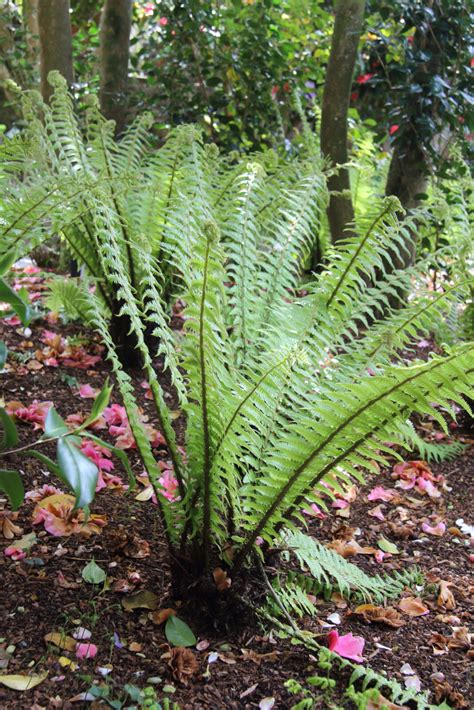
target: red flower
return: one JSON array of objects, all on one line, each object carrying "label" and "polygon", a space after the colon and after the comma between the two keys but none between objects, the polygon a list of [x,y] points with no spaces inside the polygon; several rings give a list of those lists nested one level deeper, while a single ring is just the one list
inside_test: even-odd
[{"label": "red flower", "polygon": [[389,135],[391,136],[400,129],[398,124],[393,124],[389,129]]},{"label": "red flower", "polygon": [[365,73],[367,74],[359,75],[356,79],[356,83],[361,84],[361,85],[366,83],[375,75],[372,73]]}]

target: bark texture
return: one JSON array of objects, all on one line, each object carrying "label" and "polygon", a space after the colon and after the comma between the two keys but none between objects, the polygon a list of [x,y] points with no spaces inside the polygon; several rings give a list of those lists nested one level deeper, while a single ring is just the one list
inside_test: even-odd
[{"label": "bark texture", "polygon": [[[335,21],[323,95],[321,122],[321,151],[333,166],[346,163],[348,158],[347,120],[353,76],[359,41],[363,26],[365,5],[365,0],[335,0]],[[346,230],[348,224],[354,220],[354,212],[350,192],[349,171],[342,167],[337,174],[330,177],[328,181],[329,190],[339,192],[347,191],[346,195],[332,195],[328,208],[328,217],[332,241],[336,242],[349,234]]]},{"label": "bark texture", "polygon": [[[385,191],[387,195],[394,195],[399,199],[403,208],[408,212],[417,207],[420,203],[418,196],[426,192],[428,185],[428,170],[425,156],[421,148],[413,144],[409,149],[399,146],[395,147],[389,169]],[[406,244],[407,251],[399,255],[393,254],[394,268],[400,268],[410,266],[414,263],[416,256],[416,235],[412,233]]]},{"label": "bark texture", "polygon": [[22,6],[23,26],[26,33],[27,55],[28,60],[35,68],[38,62],[40,50],[39,37],[38,4],[38,0],[23,0]]},{"label": "bark texture", "polygon": [[38,0],[38,16],[40,47],[41,91],[44,100],[48,102],[53,91],[47,80],[49,72],[57,69],[71,86],[74,78],[72,55],[72,37],[70,17],[70,5],[69,0]]},{"label": "bark texture", "polygon": [[120,135],[124,130],[126,123],[126,113],[128,101],[127,91],[128,87],[128,71],[132,0],[105,0],[104,6],[101,17],[100,32],[100,103],[102,112],[107,118],[116,121],[116,135]]}]

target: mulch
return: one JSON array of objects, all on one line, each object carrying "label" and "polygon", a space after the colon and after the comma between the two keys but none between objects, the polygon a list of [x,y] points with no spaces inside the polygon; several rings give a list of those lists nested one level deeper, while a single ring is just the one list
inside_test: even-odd
[{"label": "mulch", "polygon": [[[164,696],[163,685],[175,688],[167,697],[184,709],[213,708],[258,708],[262,698],[275,698],[274,708],[290,708],[297,700],[283,685],[289,678],[301,682],[318,671],[312,652],[258,626],[252,618],[241,617],[241,608],[229,609],[227,624],[198,615],[192,605],[173,598],[165,543],[154,504],[135,500],[136,491],[126,494],[105,490],[98,493],[91,512],[107,516],[108,524],[102,533],[86,539],[79,537],[57,538],[37,529],[38,543],[28,559],[15,563],[1,554],[0,673],[50,672],[46,681],[23,694],[0,686],[0,708],[46,708],[91,707],[91,703],[70,700],[94,684],[108,684],[111,698],[124,698],[124,685],[129,683],[142,688],[153,683],[159,698]],[[346,519],[333,512],[324,520],[309,520],[309,529],[320,541],[328,543],[339,537],[355,535],[361,545],[376,546],[381,535],[395,543],[400,553],[378,564],[373,557],[359,555],[351,560],[373,575],[417,565],[428,583],[422,594],[430,613],[407,621],[400,629],[368,624],[351,613],[355,605],[336,596],[330,600],[316,599],[317,617],[301,619],[300,625],[321,635],[322,642],[329,629],[326,617],[337,611],[340,615],[339,634],[351,632],[366,638],[364,656],[371,667],[403,682],[402,665],[409,664],[424,690],[437,691],[437,701],[447,698],[454,707],[472,707],[472,649],[460,648],[436,655],[431,640],[435,632],[449,638],[457,626],[473,630],[473,578],[467,537],[453,531],[459,518],[472,525],[474,505],[472,432],[461,428],[454,434],[468,443],[468,449],[454,461],[431,466],[434,474],[443,473],[450,489],[437,500],[418,495],[422,505],[409,511],[416,527],[414,535],[397,537],[390,526],[392,511],[383,522],[367,515],[374,506],[365,496],[374,485],[394,486],[386,470],[362,487]],[[19,400],[28,405],[35,399],[53,401],[61,416],[90,408],[90,400],[80,400],[69,378],[100,388],[110,371],[105,361],[86,371],[47,367],[26,372],[22,363],[12,360],[11,370],[1,375],[1,395],[4,401]],[[142,582],[137,587],[158,595],[158,609],[173,607],[207,648],[194,652],[199,668],[186,685],[175,678],[165,655],[168,649],[163,627],[153,624],[146,609],[126,611],[121,604],[124,595],[111,590],[114,580],[127,579],[138,573]],[[74,659],[74,655],[45,643],[45,634],[61,631],[70,635],[78,625],[89,629],[99,650],[95,659],[79,661],[77,670],[61,666],[60,656]],[[53,480],[39,461],[23,456],[11,456],[6,467],[21,470],[27,490]],[[101,591],[81,579],[82,568],[93,558],[108,573],[108,591]],[[314,708],[355,707],[342,697],[348,678],[342,673],[331,696],[321,694]],[[449,581],[457,605],[449,613],[436,606],[438,580]],[[448,530],[441,538],[420,533],[420,519],[435,515],[445,520]],[[25,338],[20,329],[0,324],[0,339],[4,338],[12,350],[22,351]],[[26,533],[31,531],[31,504],[24,504],[16,522]],[[84,332],[75,325],[50,327],[68,337]],[[33,438],[32,425],[19,423],[23,443]],[[42,324],[33,327],[31,352],[38,346]],[[135,473],[143,469],[134,451],[129,456]],[[142,389],[140,403],[144,411],[153,414]],[[150,553],[142,557],[143,541],[149,544]],[[217,660],[209,664],[209,653],[218,652]],[[138,385],[143,378],[139,371],[133,375]],[[115,472],[126,477],[117,460]],[[54,448],[43,447],[44,452],[54,456]],[[107,676],[97,668],[112,668]],[[11,543],[2,539],[1,550]],[[117,391],[112,401],[121,402]]]}]

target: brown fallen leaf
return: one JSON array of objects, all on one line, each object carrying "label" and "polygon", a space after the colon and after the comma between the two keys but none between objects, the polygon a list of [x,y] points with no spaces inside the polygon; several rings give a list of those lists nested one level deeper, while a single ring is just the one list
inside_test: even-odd
[{"label": "brown fallen leaf", "polygon": [[159,599],[157,595],[152,592],[146,590],[143,590],[122,598],[122,605],[126,610],[130,610],[142,608],[153,610],[157,608]]},{"label": "brown fallen leaf", "polygon": [[242,654],[245,661],[251,661],[260,666],[261,663],[267,661],[277,661],[279,654],[279,652],[275,650],[274,651],[262,654],[249,649],[241,649]]},{"label": "brown fallen leaf", "polygon": [[142,644],[141,644],[137,642],[132,642],[128,645],[128,649],[132,652],[137,653],[141,652],[143,648]]},{"label": "brown fallen leaf", "polygon": [[170,648],[168,655],[169,656],[168,665],[172,672],[174,678],[186,685],[191,677],[197,672],[199,666],[194,654],[190,649],[182,647],[177,647],[173,648]]},{"label": "brown fallen leaf", "polygon": [[160,609],[149,614],[149,618],[151,619],[154,624],[159,625],[163,624],[171,616],[176,616],[176,611],[171,608]]},{"label": "brown fallen leaf", "polygon": [[213,578],[218,591],[222,592],[227,590],[231,585],[231,578],[227,576],[227,572],[222,569],[222,568],[218,567],[213,570]]},{"label": "brown fallen leaf", "polygon": [[58,571],[58,574],[55,583],[58,586],[65,589],[76,589],[81,587],[81,584],[82,583],[68,580],[62,572],[63,571]]},{"label": "brown fallen leaf", "polygon": [[126,556],[131,558],[138,559],[144,558],[150,556],[150,544],[145,540],[141,539],[137,537],[132,537],[123,548],[123,551]]},{"label": "brown fallen leaf", "polygon": [[339,540],[335,540],[329,544],[328,547],[344,558],[346,558],[360,554],[368,555],[376,553],[376,549],[372,547],[362,547],[356,540],[345,541]]},{"label": "brown fallen leaf", "polygon": [[449,639],[448,644],[449,648],[456,649],[469,649],[471,644],[471,636],[467,627],[458,627],[453,630],[453,634]]},{"label": "brown fallen leaf", "polygon": [[433,655],[442,655],[448,652],[448,638],[437,632],[433,632],[428,642],[433,646]]},{"label": "brown fallen leaf", "polygon": [[73,638],[59,632],[52,632],[45,635],[44,639],[46,643],[50,643],[54,645],[63,650],[71,651],[75,651],[77,645],[77,641]]},{"label": "brown fallen leaf", "polygon": [[382,607],[369,604],[364,604],[357,606],[353,613],[362,616],[364,620],[370,623],[378,623],[385,624],[394,628],[399,628],[405,625],[405,622],[398,611],[392,607]]},{"label": "brown fallen leaf", "polygon": [[393,703],[389,700],[385,698],[381,693],[376,700],[369,699],[366,706],[366,710],[409,710],[408,706],[400,706]]},{"label": "brown fallen leaf", "polygon": [[448,610],[453,610],[456,606],[456,602],[453,594],[449,588],[450,587],[450,583],[444,580],[440,580],[439,587],[439,594],[437,600],[437,606],[443,609]]},{"label": "brown fallen leaf", "polygon": [[439,682],[435,680],[434,683],[435,699],[437,703],[445,701],[456,708],[460,709],[469,707],[469,705],[462,694],[454,689],[447,681]]},{"label": "brown fallen leaf", "polygon": [[422,616],[428,614],[429,612],[428,608],[424,605],[420,598],[410,597],[406,597],[399,602],[398,607],[405,613],[410,616],[415,617]]},{"label": "brown fallen leaf", "polygon": [[18,517],[18,512],[14,512],[6,510],[2,510],[0,513],[0,534],[6,539],[11,540],[17,535],[21,535],[24,530],[14,523]]},{"label": "brown fallen leaf", "polygon": [[455,615],[447,614],[437,614],[435,618],[437,620],[449,625],[453,626],[457,626],[461,625],[461,621],[459,617]]}]

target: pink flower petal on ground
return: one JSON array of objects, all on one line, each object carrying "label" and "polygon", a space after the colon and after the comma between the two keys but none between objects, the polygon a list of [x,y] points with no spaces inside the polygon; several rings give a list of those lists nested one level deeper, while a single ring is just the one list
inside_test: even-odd
[{"label": "pink flower petal on ground", "polygon": [[341,499],[338,498],[331,503],[331,507],[339,509],[344,509],[348,507],[349,507],[350,503],[348,501]]},{"label": "pink flower petal on ground", "polygon": [[365,641],[362,637],[354,636],[350,633],[340,637],[336,629],[329,631],[328,638],[329,650],[330,650],[338,654],[342,657],[359,662],[363,662],[362,653],[365,645]]},{"label": "pink flower petal on ground", "polygon": [[318,519],[322,520],[326,518],[327,517],[326,515],[315,502],[311,504],[309,509],[303,509],[303,513],[309,516],[318,518]]},{"label": "pink flower petal on ground", "polygon": [[45,484],[39,488],[28,491],[25,495],[25,500],[29,500],[36,503],[51,495],[56,495],[63,494],[63,491],[50,484]]},{"label": "pink flower petal on ground", "polygon": [[23,550],[12,545],[4,549],[4,555],[13,559],[11,560],[17,561],[23,559],[27,556],[27,553]]},{"label": "pink flower petal on ground", "polygon": [[386,489],[382,486],[376,486],[371,490],[367,496],[368,501],[375,501],[379,500],[384,501],[388,501],[392,500],[395,495],[394,491]]},{"label": "pink flower petal on ground", "polygon": [[385,552],[381,550],[377,550],[374,555],[375,560],[378,564],[382,563],[385,558],[389,558],[393,556],[391,555],[393,554]]},{"label": "pink flower petal on ground", "polygon": [[386,519],[383,513],[380,505],[379,505],[368,511],[368,514],[372,517],[376,518],[382,521]]},{"label": "pink flower petal on ground", "polygon": [[95,657],[97,653],[98,649],[96,645],[91,643],[77,643],[75,652],[78,659],[83,660]]},{"label": "pink flower petal on ground", "polygon": [[96,389],[89,384],[84,384],[79,387],[78,393],[81,398],[88,399],[94,399],[100,391]]},{"label": "pink flower petal on ground", "polygon": [[434,526],[430,526],[428,523],[424,522],[421,527],[423,531],[428,534],[440,537],[443,536],[446,531],[446,525],[443,521]]},{"label": "pink flower petal on ground", "polygon": [[416,478],[416,486],[419,491],[426,492],[430,498],[437,498],[441,497],[441,493],[431,481],[421,477]]}]

